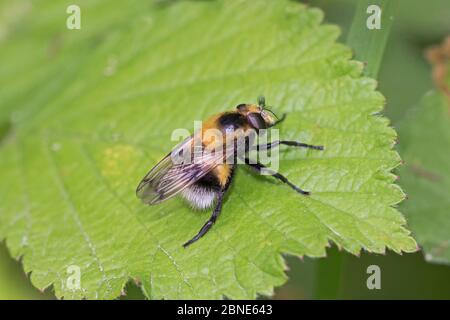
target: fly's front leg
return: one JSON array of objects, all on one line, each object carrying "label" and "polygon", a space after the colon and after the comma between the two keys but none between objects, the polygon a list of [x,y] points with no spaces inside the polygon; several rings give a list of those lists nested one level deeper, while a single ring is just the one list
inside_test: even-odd
[{"label": "fly's front leg", "polygon": [[279,119],[271,126],[275,126],[282,122],[286,119],[286,113],[283,113],[280,119]]},{"label": "fly's front leg", "polygon": [[280,145],[284,145],[291,146],[308,148],[318,150],[324,150],[324,146],[317,146],[303,143],[295,141],[278,140],[272,142],[268,144],[254,146],[252,149],[255,150],[269,150]]},{"label": "fly's front leg", "polygon": [[252,168],[259,173],[262,173],[263,171],[268,174],[288,185],[290,187],[299,193],[305,195],[310,195],[310,192],[306,191],[303,190],[291,182],[284,176],[283,175],[268,168],[262,164],[258,162],[254,163],[251,163],[249,158],[245,158],[245,164]]}]

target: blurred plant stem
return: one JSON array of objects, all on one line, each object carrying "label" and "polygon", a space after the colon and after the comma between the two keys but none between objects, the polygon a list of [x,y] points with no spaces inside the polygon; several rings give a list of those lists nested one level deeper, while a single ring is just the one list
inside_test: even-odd
[{"label": "blurred plant stem", "polygon": [[[360,0],[356,6],[356,10],[354,16],[347,39],[347,45],[353,49],[355,54],[355,59],[366,63],[365,74],[373,78],[377,78],[383,56],[394,18],[394,14],[398,4],[398,0]],[[367,28],[368,20],[374,14],[373,11],[367,12],[369,7],[373,5],[378,6],[381,10],[381,20],[380,29],[371,29]]]},{"label": "blurred plant stem", "polygon": [[[361,0],[356,4],[356,8],[348,35],[346,43],[354,52],[354,59],[364,62],[366,65],[364,70],[364,74],[373,78],[377,79],[381,63],[394,18],[394,14],[398,4],[398,0]],[[340,288],[347,257],[345,252],[340,252],[336,248],[332,248],[327,251],[327,259],[317,259],[315,263],[314,274],[315,282],[314,280],[313,299],[337,299],[340,295]],[[373,5],[377,5],[381,10],[381,20],[380,29],[369,29],[367,25],[368,23],[368,18],[375,14],[374,11],[369,11],[368,8]]]}]

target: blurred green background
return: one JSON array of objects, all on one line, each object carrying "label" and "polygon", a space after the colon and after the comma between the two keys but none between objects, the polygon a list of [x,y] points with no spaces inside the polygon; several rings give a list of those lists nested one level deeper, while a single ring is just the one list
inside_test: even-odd
[{"label": "blurred green background", "polygon": [[[300,259],[293,257],[286,257],[290,268],[288,272],[289,280],[287,284],[276,290],[275,299],[334,298],[355,299],[450,299],[450,266],[426,263],[421,252],[401,256],[389,253],[384,256],[363,253],[361,257],[352,256],[333,247],[328,250],[328,257],[324,259]],[[450,33],[450,2],[446,0],[423,1],[419,0],[401,0],[398,5],[394,22],[379,74],[379,88],[387,99],[385,113],[390,119],[394,128],[408,112],[433,85],[431,77],[431,67],[424,57],[424,50],[431,45],[438,44]],[[53,299],[52,289],[48,288],[45,292],[40,292],[31,285],[19,262],[11,259],[3,241],[0,245],[0,299]],[[301,1],[322,9],[325,13],[325,21],[339,25],[342,29],[341,43],[345,41],[354,13],[356,0],[318,0],[316,1]],[[381,290],[368,290],[366,286],[367,274],[367,267],[374,264],[381,267]],[[136,299],[143,298],[138,288],[133,284],[128,284],[126,298]]]}]

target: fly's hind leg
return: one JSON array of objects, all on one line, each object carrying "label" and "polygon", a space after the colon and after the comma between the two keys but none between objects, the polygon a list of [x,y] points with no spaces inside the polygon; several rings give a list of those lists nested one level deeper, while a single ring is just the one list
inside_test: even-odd
[{"label": "fly's hind leg", "polygon": [[222,207],[224,193],[223,191],[219,191],[217,197],[217,203],[211,216],[208,220],[203,226],[197,234],[197,235],[182,245],[185,248],[198,240],[208,232],[215,222],[221,211]]},{"label": "fly's hind leg", "polygon": [[231,173],[225,186],[221,190],[217,191],[217,202],[213,212],[211,216],[208,220],[202,227],[198,233],[191,239],[182,245],[185,248],[198,240],[202,237],[209,231],[216,221],[221,212],[225,194],[229,187],[234,176],[234,166],[231,170]]},{"label": "fly's hind leg", "polygon": [[310,195],[310,192],[306,191],[303,190],[291,182],[284,176],[283,175],[268,168],[262,164],[258,162],[254,163],[251,163],[249,158],[245,158],[245,164],[257,171],[258,173],[262,173],[263,171],[268,174],[288,185],[290,187],[299,193],[305,195]]}]

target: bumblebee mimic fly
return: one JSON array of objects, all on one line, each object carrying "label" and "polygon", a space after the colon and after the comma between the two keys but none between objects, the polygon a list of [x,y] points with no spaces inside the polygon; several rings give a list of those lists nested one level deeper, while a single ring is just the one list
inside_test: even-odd
[{"label": "bumblebee mimic fly", "polygon": [[[180,194],[194,208],[204,210],[214,206],[212,214],[196,235],[182,246],[187,247],[198,240],[208,232],[216,221],[221,211],[224,197],[232,182],[238,158],[243,165],[248,166],[258,173],[265,172],[299,193],[306,196],[310,194],[289,181],[286,177],[279,173],[250,158],[249,153],[253,150],[269,150],[281,145],[323,150],[323,146],[316,146],[294,141],[277,140],[263,145],[253,145],[252,141],[262,130],[270,128],[285,120],[285,113],[280,119],[266,106],[264,97],[258,97],[258,104],[239,104],[234,110],[213,115],[207,121],[203,123],[201,129],[183,141],[149,171],[139,184],[136,191],[138,197],[146,204],[155,205]],[[244,141],[242,149],[236,141]]]}]

